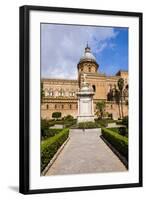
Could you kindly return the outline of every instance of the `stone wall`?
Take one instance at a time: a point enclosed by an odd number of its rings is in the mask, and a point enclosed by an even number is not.
[[[55,112],[60,112],[62,113],[62,117],[69,115],[71,115],[75,117],[76,118],[78,113],[78,109],[77,100],[67,101],[62,100],[62,102],[58,100],[59,101],[51,102],[47,102],[42,104],[41,107],[41,117],[45,119],[51,119],[52,117],[52,113]],[[117,104],[111,102],[107,102],[105,112],[112,113],[114,119],[118,119],[119,117],[119,108]],[[127,105],[123,105],[123,110],[124,116],[127,116],[128,114],[128,107]],[[96,111],[96,102],[98,101],[94,101],[94,114]]]
[[[52,117],[52,113],[55,112],[60,112],[62,113],[62,117],[70,114],[71,115],[75,117],[77,116],[77,111],[78,109],[76,92],[77,92],[81,84],[82,84],[84,72],[79,72],[78,80],[56,79],[42,79],[44,94],[45,92],[45,97],[43,98],[43,102],[41,106],[41,117],[44,118],[51,119]],[[128,72],[124,72],[120,71],[114,76],[106,76],[105,74],[101,74],[98,72],[93,72],[95,71],[95,67],[93,64],[91,67],[91,71],[90,73],[86,72],[86,80],[89,85],[94,89],[95,93],[93,97],[94,101],[94,111],[96,111],[95,106],[96,108],[96,102],[99,101],[103,100],[107,101],[107,95],[110,89],[110,88],[114,88],[117,84],[119,78],[124,78],[125,82],[125,84],[128,84]],[[112,113],[114,118],[117,119],[119,118],[119,110],[118,105],[110,102],[106,102],[106,112],[111,113]],[[123,108],[124,115],[128,115],[128,106],[124,105]],[[83,69],[86,71],[90,67],[89,64],[85,65]]]

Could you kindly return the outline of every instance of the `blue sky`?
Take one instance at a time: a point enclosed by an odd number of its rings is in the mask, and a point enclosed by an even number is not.
[[[96,60],[99,65],[99,72],[104,73],[108,75],[113,75],[119,70],[128,70],[128,28],[107,27],[89,26],[64,25],[51,24],[41,24],[41,77],[46,78],[56,78],[77,79],[77,63],[79,62],[80,58],[84,53],[84,50],[88,40],[88,45],[89,45],[93,54],[96,58]]]

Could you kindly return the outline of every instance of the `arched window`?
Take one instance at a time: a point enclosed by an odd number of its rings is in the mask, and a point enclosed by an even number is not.
[[[48,89],[46,87],[44,90],[45,97],[49,95],[48,93]]]
[[[91,67],[89,67],[89,72],[91,72]]]
[[[72,109],[72,105],[71,104],[69,105],[70,109]]]
[[[46,107],[47,111],[49,109],[49,105],[47,103]]]
[[[57,105],[55,103],[55,109],[57,109]]]
[[[49,91],[49,96],[53,96],[53,91]]]
[[[63,89],[62,88],[59,92],[59,96],[64,96],[65,93]]]
[[[62,109],[64,109],[64,105],[62,105]]]
[[[92,85],[93,91],[96,92],[96,86],[94,85]]]

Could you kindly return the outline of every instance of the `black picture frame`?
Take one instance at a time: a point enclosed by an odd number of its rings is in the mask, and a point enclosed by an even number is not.
[[[61,192],[76,191],[90,190],[107,189],[124,188],[137,187],[141,187],[142,185],[142,126],[142,20],[143,18],[142,13],[134,12],[113,11],[101,10],[79,9],[71,8],[55,7],[33,6],[21,6],[20,9],[20,25],[19,23],[20,31],[20,72],[20,128],[19,135],[20,139],[19,144],[20,158],[19,156],[20,162],[19,189],[20,193],[26,194],[43,193]],[[63,188],[37,189],[31,190],[29,187],[29,176],[30,178],[29,169],[29,132],[30,122],[29,111],[30,107],[29,100],[29,95],[30,89],[29,82],[29,44],[30,40],[29,35],[29,29],[30,11],[34,10],[48,12],[53,12],[51,11],[70,13],[76,13],[93,14],[97,15],[101,14],[102,15],[123,16],[138,17],[139,21],[139,182],[137,183],[122,184],[89,186],[73,187]]]

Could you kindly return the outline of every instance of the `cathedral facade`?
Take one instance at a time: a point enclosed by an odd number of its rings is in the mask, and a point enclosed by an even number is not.
[[[78,114],[78,100],[76,94],[83,82],[83,78],[86,73],[86,80],[89,85],[93,90],[95,94],[93,98],[94,108],[94,114],[97,115],[96,102],[104,101],[106,105],[105,108],[105,113],[112,114],[114,119],[119,119],[119,108],[117,103],[113,99],[109,98],[109,94],[111,91],[114,92],[115,88],[118,88],[118,79],[123,78],[124,80],[123,97],[123,112],[124,116],[128,115],[128,71],[119,71],[113,76],[107,76],[106,74],[102,74],[98,72],[99,65],[96,61],[96,59],[92,53],[90,48],[88,45],[85,49],[84,54],[80,59],[77,65],[78,75],[77,80],[67,79],[40,79],[43,87],[44,94],[41,105],[41,117],[44,119],[52,119],[52,112],[61,112],[63,117],[68,115],[72,115],[76,118]]]

